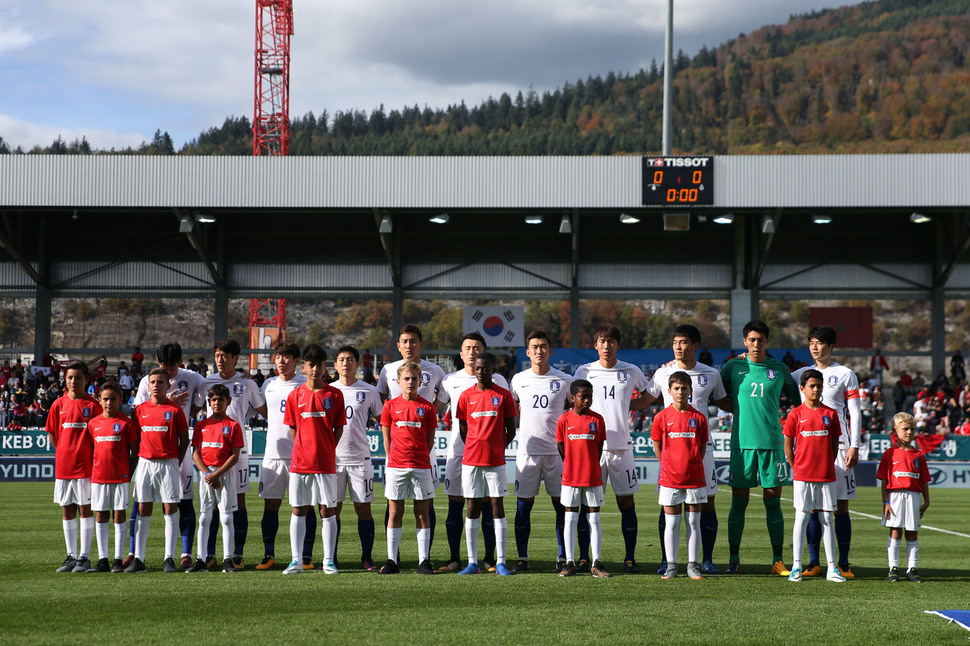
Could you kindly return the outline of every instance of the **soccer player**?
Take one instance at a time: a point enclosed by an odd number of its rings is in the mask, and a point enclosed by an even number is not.
[[[833,582],[845,582],[845,577],[838,571],[833,556],[835,534],[832,525],[832,513],[835,508],[835,457],[838,450],[841,429],[836,411],[822,404],[823,373],[814,369],[801,371],[799,379],[803,402],[788,414],[783,431],[786,457],[793,470],[793,496],[796,512],[793,530],[793,562],[788,581],[801,582],[803,574],[801,563],[809,512],[815,511],[823,529],[822,533],[828,570],[827,579]]]
[[[198,544],[199,557],[187,572],[202,572],[206,570],[205,549],[214,508],[218,505],[223,529],[223,572],[230,573],[237,572],[232,559],[233,513],[238,506],[233,469],[245,444],[241,425],[225,415],[231,400],[228,387],[216,384],[209,389],[207,398],[212,414],[197,424],[192,441],[194,462],[200,473],[199,491],[200,505],[200,516]]]
[[[924,455],[911,444],[916,436],[915,419],[907,413],[897,413],[892,420],[892,436],[893,446],[882,455],[876,476],[881,482],[883,507],[882,526],[891,528],[888,549],[889,567],[888,582],[899,582],[898,571],[900,540],[905,533],[907,560],[906,579],[920,584],[921,580],[917,570],[918,556],[918,531],[923,516],[930,503],[929,494],[930,477]]]
[[[130,500],[130,477],[138,457],[138,439],[133,422],[119,411],[123,400],[122,389],[118,383],[109,381],[102,386],[99,397],[103,413],[88,422],[88,431],[94,443],[92,478],[92,508],[95,512],[96,522],[96,533],[99,556],[98,563],[88,572],[123,572],[122,560],[126,530],[126,513]],[[115,550],[113,563],[109,565],[109,523],[113,513],[114,518]]]
[[[591,408],[603,416],[606,423],[607,438],[601,461],[604,482],[609,481],[612,486],[621,515],[621,528],[625,544],[624,573],[638,575],[640,571],[635,559],[638,525],[634,495],[639,489],[628,421],[630,410],[644,410],[650,403],[646,397],[631,398],[647,389],[647,381],[639,367],[617,359],[617,353],[621,340],[620,330],[610,323],[599,327],[594,333],[594,347],[598,354],[598,360],[581,366],[576,371],[575,378],[588,380],[593,386],[593,402]],[[582,557],[577,565],[578,571],[585,571],[588,564]]]
[[[204,379],[197,373],[180,367],[182,359],[182,349],[179,343],[161,344],[156,351],[156,359],[159,366],[168,372],[169,382],[168,400],[182,409],[187,419],[192,419],[195,394]],[[192,546],[196,531],[196,517],[193,486],[194,468],[191,451],[187,451],[180,465],[180,479],[179,526],[182,542],[182,552],[180,564],[183,570],[192,565]],[[148,375],[140,380],[134,401],[136,407],[150,399]],[[129,558],[133,558],[134,546],[134,533],[137,515],[137,504],[132,513],[130,532],[131,536]]]
[[[279,510],[289,482],[289,468],[293,445],[293,439],[289,428],[283,421],[287,397],[292,391],[306,382],[306,376],[295,373],[300,360],[300,348],[294,343],[282,342],[275,347],[274,362],[278,376],[269,377],[264,383],[261,390],[267,409],[267,436],[259,486],[259,496],[265,500],[261,526],[264,549],[264,559],[254,569],[259,570],[271,569],[275,564],[275,542],[279,527]],[[310,539],[304,544],[302,560],[305,569],[313,569],[312,552],[317,524],[315,513],[306,517],[306,534]]]
[[[347,424],[336,449],[337,494],[338,498],[336,516],[338,545],[341,528],[340,515],[348,489],[356,513],[358,534],[361,546],[361,568],[366,571],[375,571],[372,553],[375,536],[375,526],[371,507],[374,497],[374,477],[367,431],[369,418],[380,419],[382,411],[381,397],[375,387],[356,377],[359,364],[359,351],[350,345],[339,348],[334,364],[338,377],[331,385],[343,393]],[[414,386],[420,382],[420,376]]]
[[[573,407],[558,418],[555,434],[557,449],[563,462],[560,503],[564,508],[564,555],[566,560],[558,576],[567,577],[576,575],[575,552],[580,506],[584,502],[588,509],[592,558],[591,575],[597,578],[612,578],[601,563],[602,528],[599,510],[604,501],[604,487],[600,461],[606,436],[606,424],[602,416],[589,409],[593,399],[592,384],[585,380],[574,380],[569,384]]]
[[[688,548],[687,575],[694,580],[704,579],[697,562],[700,554],[700,510],[707,497],[707,470],[703,462],[709,438],[707,416],[691,406],[692,390],[692,379],[685,371],[676,371],[668,377],[668,395],[672,403],[654,417],[651,435],[661,470],[658,482],[660,486],[659,501],[665,514],[665,542],[668,568],[661,578],[669,580],[678,576],[677,562],[679,543],[679,533],[682,517],[682,503],[687,509],[688,522],[686,532]]]
[[[782,561],[784,521],[781,505],[782,486],[787,483],[789,478],[780,419],[780,398],[783,393],[792,403],[798,400],[799,392],[786,366],[781,362],[767,356],[770,329],[762,321],[752,320],[743,327],[743,342],[747,350],[747,357],[728,360],[721,369],[722,382],[733,401],[734,419],[732,429],[730,462],[732,494],[732,503],[729,515],[729,559],[728,574],[740,574],[739,552],[751,487],[763,486],[766,522],[773,553],[772,573],[787,577],[790,573]]]
[[[221,384],[229,388],[232,400],[227,411],[228,416],[244,428],[253,411],[267,418],[268,413],[265,401],[259,390],[256,382],[236,369],[241,350],[240,344],[234,339],[225,338],[214,344],[214,363],[217,371],[206,377],[196,392],[196,411],[207,405],[206,397],[209,389],[214,385]],[[233,513],[234,539],[233,564],[237,570],[244,569],[243,552],[248,533],[248,515],[246,507],[246,494],[250,491],[249,468],[249,448],[244,447],[235,466],[238,509]],[[207,550],[207,563],[210,567],[215,565],[215,545],[219,524],[216,518],[213,518]],[[211,415],[211,407],[206,413]]]
[[[421,379],[421,367],[415,363],[406,361],[398,367],[397,382],[403,391],[401,395],[386,402],[381,415],[381,426],[387,458],[385,474],[385,494],[388,500],[389,520],[386,527],[388,559],[379,571],[381,575],[398,574],[401,567],[397,560],[401,541],[405,498],[413,498],[419,563],[417,573],[431,576],[436,573],[430,558],[430,526],[428,510],[435,495],[431,477],[431,465],[428,451],[432,446],[437,425],[437,415],[433,406],[417,394]]]
[[[653,400],[662,398],[665,407],[669,407],[673,402],[669,389],[663,387],[674,372],[683,371],[691,378],[691,393],[687,402],[707,418],[708,404],[712,397],[719,409],[732,411],[732,402],[725,391],[719,372],[714,368],[695,359],[701,343],[700,331],[694,325],[680,325],[673,331],[672,346],[674,360],[662,366],[655,371],[646,396],[648,406]],[[714,447],[709,435],[707,446],[703,456],[705,477],[707,482],[707,501],[701,505],[700,518],[700,536],[702,548],[702,561],[700,568],[701,574],[721,574],[713,562],[713,551],[717,536],[718,522],[715,505],[715,496],[718,491],[714,455]],[[662,561],[658,574],[664,574],[667,570],[667,563],[664,537],[666,514],[661,508],[659,528],[661,540]]]
[[[851,369],[832,360],[832,354],[837,338],[835,329],[828,326],[815,326],[808,333],[809,349],[814,361],[814,368],[823,374],[822,403],[836,411],[842,432],[835,462],[837,505],[834,518],[834,528],[838,551],[838,568],[845,578],[854,578],[848,561],[851,538],[851,523],[848,511],[849,500],[857,498],[854,470],[859,458],[859,450],[862,446],[861,435],[862,418],[859,385],[857,377]],[[822,530],[817,514],[812,513],[809,519],[807,532],[809,555],[809,564],[802,576],[816,576],[822,573],[819,563],[819,546]],[[804,372],[813,368],[807,367],[795,371],[792,376],[797,381]]]
[[[45,429],[55,450],[55,485],[54,502],[62,507],[62,523],[67,552],[67,556],[57,572],[86,572],[91,566],[89,558],[90,547],[95,531],[95,521],[91,507],[91,485],[93,454],[93,443],[87,430],[88,422],[102,412],[100,405],[86,393],[86,385],[89,375],[89,368],[85,363],[77,361],[70,364],[65,373],[65,393],[53,403],[48,415]],[[79,526],[80,530],[80,545],[78,550]]]
[[[162,503],[165,522],[165,555],[163,571],[169,574],[178,571],[174,561],[178,530],[177,514],[180,497],[179,466],[189,446],[188,427],[184,412],[166,398],[170,383],[167,369],[158,367],[148,374],[150,399],[135,408],[134,421],[139,438],[139,461],[134,474],[134,497],[139,503],[136,531],[135,557],[125,572],[134,573],[147,571],[144,562],[153,504],[157,501]]]
[[[572,376],[550,366],[549,361],[552,351],[549,337],[544,331],[535,330],[526,337],[526,353],[531,363],[530,368],[513,376],[510,390],[519,407],[520,418],[514,492],[518,499],[514,525],[518,558],[515,568],[516,572],[529,570],[528,544],[531,531],[531,513],[540,484],[544,480],[546,493],[550,496],[556,516],[556,533],[559,549],[557,560],[557,572],[567,563],[563,536],[565,508],[561,505],[563,462],[556,439],[557,422],[568,405]]]
[[[439,397],[449,402],[452,428],[446,462],[444,492],[448,497],[448,513],[445,524],[450,551],[449,562],[440,568],[439,572],[457,572],[460,568],[460,541],[464,525],[465,507],[461,476],[464,447],[457,418],[457,408],[460,394],[477,383],[473,367],[475,358],[487,349],[484,337],[478,331],[464,334],[459,349],[459,360],[462,365],[461,369],[448,374],[442,382]],[[484,565],[489,572],[494,571],[495,534],[490,505],[482,506],[481,523],[485,552]],[[508,390],[509,383],[499,374],[493,374],[493,382]]]
[[[506,564],[507,524],[504,508],[504,496],[508,494],[505,461],[505,449],[515,436],[515,404],[510,392],[494,383],[492,377],[495,370],[495,356],[485,351],[474,360],[473,367],[477,381],[476,385],[466,390],[460,395],[457,412],[461,438],[464,443],[462,474],[462,490],[468,503],[465,527],[468,564],[459,574],[477,574],[479,570],[477,553],[479,521],[483,499],[490,498],[495,529],[496,549],[496,571],[500,576],[513,574]]]
[[[294,438],[289,481],[289,499],[293,511],[290,522],[290,535],[292,559],[283,574],[296,574],[303,571],[302,556],[306,530],[306,517],[313,507],[318,507],[321,517],[324,556],[323,571],[327,574],[337,574],[338,570],[334,563],[336,540],[336,448],[346,422],[345,403],[341,392],[327,383],[326,353],[317,343],[304,347],[302,369],[308,381],[292,391],[286,401],[284,420]]]

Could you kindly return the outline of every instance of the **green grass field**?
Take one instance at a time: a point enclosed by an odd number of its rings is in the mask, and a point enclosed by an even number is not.
[[[532,571],[512,577],[441,575],[427,578],[414,574],[416,550],[412,517],[406,514],[401,576],[384,577],[358,570],[359,548],[352,509],[347,508],[339,554],[344,569],[337,577],[311,571],[298,576],[281,576],[287,558],[272,572],[161,574],[163,535],[161,519],[156,516],[149,539],[147,575],[56,574],[64,554],[59,508],[51,503],[52,484],[0,484],[0,644],[121,642],[152,643],[208,642],[261,643],[340,641],[366,643],[553,643],[778,644],[885,643],[926,644],[965,643],[970,634],[923,610],[969,608],[967,555],[970,549],[970,501],[965,490],[935,490],[920,536],[920,568],[924,584],[886,583],[886,532],[875,518],[854,514],[852,563],[859,578],[840,585],[810,578],[798,585],[768,573],[770,554],[760,499],[751,498],[742,550],[743,576],[663,581],[656,575],[626,576],[621,575],[622,540],[615,505],[604,508],[604,560],[614,579],[559,578],[552,572],[556,552],[551,507],[540,499],[533,513]],[[656,493],[645,486],[638,496],[640,527],[638,559],[645,570],[656,567],[658,552]],[[250,526],[246,558],[251,567],[263,556],[260,535],[261,502],[253,492],[249,500]],[[715,561],[725,566],[729,488],[718,496],[720,531]],[[447,550],[444,526],[446,499],[437,499],[438,528],[432,556],[443,563]],[[874,516],[880,510],[878,489],[862,488],[853,510]],[[282,512],[276,553],[288,554],[286,512]],[[515,498],[508,497],[510,560],[515,556],[511,517]],[[387,552],[380,528],[374,556],[379,563]],[[793,510],[786,501],[786,532],[789,536]],[[786,540],[786,563],[790,564],[790,541]],[[383,514],[383,500],[374,506]]]

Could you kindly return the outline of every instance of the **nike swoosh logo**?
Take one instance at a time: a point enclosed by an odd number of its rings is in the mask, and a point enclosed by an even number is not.
[[[297,407],[303,407],[307,404],[305,403],[301,403],[297,405],[299,406]]]
[[[669,426],[674,424],[676,422],[671,422],[673,421],[667,423],[668,427]]]
[[[572,430],[576,427],[572,426],[567,426],[567,430]]]

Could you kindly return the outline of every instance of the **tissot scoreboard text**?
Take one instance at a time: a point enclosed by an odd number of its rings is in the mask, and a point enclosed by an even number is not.
[[[642,158],[643,172],[642,204],[650,206],[681,206],[714,205],[713,179],[714,167],[713,157],[695,157],[679,156],[667,157]]]

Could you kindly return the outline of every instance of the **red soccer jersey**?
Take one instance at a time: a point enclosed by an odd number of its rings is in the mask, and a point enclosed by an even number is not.
[[[793,479],[805,482],[834,482],[836,478],[834,462],[836,457],[832,439],[841,435],[840,424],[835,410],[823,405],[814,410],[801,403],[787,415],[783,431],[784,436],[795,438]]]
[[[245,444],[242,429],[236,421],[228,417],[221,420],[215,420],[210,417],[196,423],[191,443],[194,448],[200,448],[202,461],[206,466],[221,467],[232,454],[234,448],[243,448]]]
[[[703,465],[703,453],[709,437],[706,417],[691,407],[681,413],[671,405],[664,409],[654,417],[651,433],[652,441],[661,441],[661,470],[658,482],[661,486],[685,489],[707,486],[706,475]]]
[[[924,456],[919,450],[905,450],[895,446],[883,453],[877,472],[877,479],[886,482],[887,490],[908,490],[918,492],[922,492],[924,485],[930,483],[931,479]]]
[[[88,422],[102,412],[101,406],[92,398],[87,395],[75,400],[65,394],[56,400],[52,405],[46,421],[46,431],[50,434],[55,447],[55,479],[69,479],[90,478],[92,474],[93,452],[93,443],[87,430]]]
[[[437,419],[434,407],[426,400],[420,397],[412,401],[407,400],[400,396],[389,401],[384,405],[381,417],[381,426],[390,428],[391,446],[387,453],[387,466],[393,468],[407,468],[430,469],[429,449],[427,441],[429,429],[432,433],[437,426]]]
[[[133,420],[140,438],[139,457],[147,459],[170,459],[179,457],[178,438],[180,433],[187,433],[188,427],[184,412],[181,408],[170,403],[154,404],[149,400],[137,406]]]
[[[130,472],[129,445],[138,441],[137,433],[131,419],[119,413],[113,417],[105,417],[101,415],[91,419],[88,424],[88,431],[94,443],[94,452],[92,482],[99,484],[116,484],[130,481]]]
[[[342,392],[328,385],[315,392],[311,390],[307,384],[303,384],[292,391],[287,397],[284,415],[284,424],[296,428],[290,469],[292,473],[313,474],[317,473],[330,474],[335,473],[335,459],[336,443],[334,435],[335,429],[346,425],[346,415],[344,401]]]
[[[562,480],[563,485],[575,487],[591,487],[603,485],[601,470],[599,464],[602,443],[606,441],[606,426],[603,416],[591,410],[584,415],[577,415],[572,409],[560,416],[556,429],[556,442],[564,445],[564,460]]]
[[[512,395],[508,390],[494,384],[489,389],[482,391],[475,385],[462,392],[458,399],[457,418],[466,422],[467,426],[464,452],[462,463],[466,465],[491,467],[505,465],[505,420],[515,417],[516,410]]]

